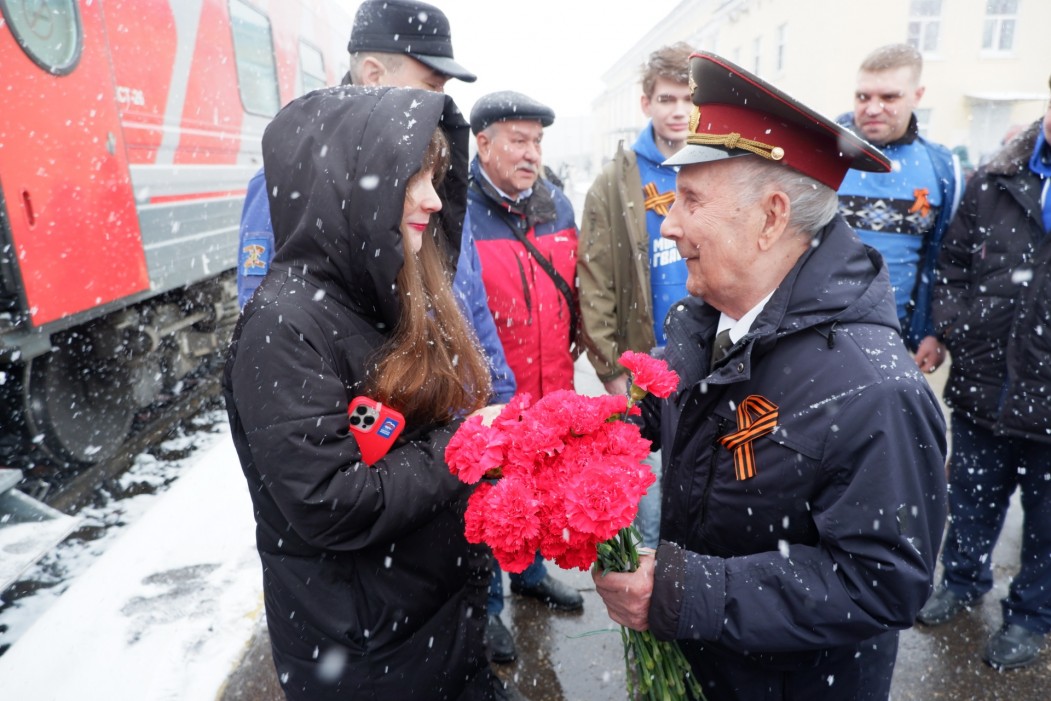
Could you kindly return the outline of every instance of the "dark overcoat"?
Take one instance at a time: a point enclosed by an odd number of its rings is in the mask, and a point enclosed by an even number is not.
[[[966,189],[961,206],[948,231],[940,256],[934,306],[935,327],[951,352],[952,364],[944,398],[949,406],[975,424],[999,434],[1051,444],[1051,237],[1045,233],[1040,200],[1044,181],[1028,166],[1042,123],[1037,121],[973,176]]]
[[[649,623],[658,637],[679,640],[710,699],[865,698],[861,689],[874,683],[889,685],[898,630],[909,627],[929,594],[945,517],[945,422],[937,400],[901,341],[887,272],[879,253],[864,246],[838,215],[819,235],[770,298],[749,331],[711,373],[709,355],[720,313],[696,297],[682,301],[668,315],[666,359],[680,375],[680,389],[665,402],[644,401],[645,431],[663,447],[664,471],[661,535]],[[744,427],[736,409],[753,394],[769,400],[778,412],[775,430],[752,440],[755,476],[737,479],[733,453],[718,440]]]
[[[449,97],[417,90],[340,87],[309,93],[282,110],[267,129],[262,143],[277,249],[271,272],[245,308],[235,332],[224,377],[224,391],[233,438],[254,504],[268,624],[276,666],[289,699],[486,699],[493,693],[483,645],[488,564],[486,551],[465,541],[463,513],[469,489],[450,474],[443,452],[457,425],[407,426],[402,441],[372,468],[364,464],[347,422],[348,403],[359,393],[375,352],[388,338],[400,313],[394,282],[404,260],[399,229],[407,180],[418,170],[433,129],[441,123],[462,158],[456,159],[446,195],[454,200],[448,210],[464,215],[467,125]]]

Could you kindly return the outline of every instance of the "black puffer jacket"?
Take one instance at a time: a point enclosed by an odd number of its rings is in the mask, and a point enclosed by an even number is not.
[[[680,375],[680,389],[666,402],[643,401],[648,437],[657,429],[665,460],[661,536],[649,622],[658,637],[678,639],[703,682],[707,665],[716,665],[733,688],[740,688],[756,668],[801,670],[818,665],[837,682],[813,698],[853,699],[859,692],[850,672],[862,642],[909,626],[929,594],[945,516],[945,423],[936,398],[901,341],[886,269],[877,251],[864,247],[839,216],[822,233],[821,243],[804,254],[764,307],[748,334],[733,346],[726,361],[709,374],[708,357],[720,312],[693,297],[674,306],[667,320],[666,360]],[[777,430],[752,441],[756,474],[751,479],[736,479],[733,453],[717,441],[740,427],[735,411],[751,394],[763,396],[778,407]],[[726,689],[708,698],[734,697]]]
[[[933,313],[936,331],[941,334],[953,358],[944,398],[950,406],[976,424],[1000,433],[1051,444],[1051,236],[1044,234],[1040,201],[1042,181],[1028,166],[1042,122],[1037,122],[1004,148],[995,159],[970,179],[960,208],[945,237],[940,257]]]
[[[443,463],[444,449],[456,426],[407,426],[403,441],[373,467],[366,466],[348,429],[347,405],[360,391],[369,358],[386,339],[400,312],[393,284],[403,262],[399,228],[407,179],[418,170],[432,131],[441,122],[455,149],[465,149],[466,123],[451,100],[443,95],[408,89],[341,87],[311,93],[283,108],[266,131],[262,144],[278,252],[270,273],[247,306],[236,329],[224,378],[224,391],[234,440],[254,504],[268,623],[277,667],[289,699],[486,699],[493,693],[483,645],[488,567],[486,551],[466,543],[462,513],[468,493]],[[447,194],[463,214],[466,154],[456,160]]]

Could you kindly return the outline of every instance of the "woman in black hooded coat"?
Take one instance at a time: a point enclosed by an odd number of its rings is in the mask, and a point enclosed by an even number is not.
[[[244,311],[235,332],[224,377],[224,392],[234,441],[254,504],[268,625],[278,674],[288,699],[488,699],[494,693],[483,644],[489,552],[464,540],[463,511],[470,489],[450,474],[443,449],[464,416],[485,406],[490,392],[488,367],[455,305],[444,264],[450,252],[442,230],[458,234],[464,209],[467,124],[450,97],[414,89],[345,87],[315,91],[291,103],[278,114],[264,134],[262,147],[277,247],[272,269]],[[357,395],[367,395],[405,414],[406,431],[385,457],[368,467],[348,426],[348,405]],[[406,222],[417,172],[440,181],[441,213],[430,214],[422,244]]]

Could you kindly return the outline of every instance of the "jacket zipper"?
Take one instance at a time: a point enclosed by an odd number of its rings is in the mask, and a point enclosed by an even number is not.
[[[716,469],[716,465],[719,452],[721,446],[718,441],[719,437],[726,431],[727,423],[725,419],[720,418],[717,430],[712,440],[709,469],[702,497],[702,506],[700,516],[700,527],[699,531],[703,531],[706,519],[711,490]]]

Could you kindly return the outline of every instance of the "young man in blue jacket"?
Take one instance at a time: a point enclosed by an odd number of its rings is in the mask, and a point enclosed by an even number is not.
[[[857,76],[853,113],[841,116],[838,122],[882,150],[892,163],[892,172],[879,174],[849,170],[839,189],[841,214],[864,242],[879,251],[888,265],[902,335],[918,367],[925,372],[934,372],[946,358],[944,345],[933,332],[931,308],[936,266],[942,240],[962,195],[962,171],[958,160],[947,147],[931,142],[920,135],[915,112],[926,88],[921,84],[922,56],[916,49],[903,43],[878,47],[863,60]]]
[[[681,42],[656,49],[643,66],[641,107],[649,121],[629,148],[621,141],[612,160],[605,165],[587,193],[582,216],[578,243],[577,272],[581,298],[587,301],[580,306],[582,328],[589,358],[608,393],[624,395],[628,392],[628,373],[617,361],[626,350],[647,353],[665,344],[663,322],[671,306],[686,295],[687,270],[673,243],[662,238],[659,231],[672,201],[677,167],[661,165],[685,145],[692,104],[687,72],[691,46]],[[652,452],[647,460],[658,479],[640,502],[636,523],[645,547],[657,548],[660,517],[660,454]]]

